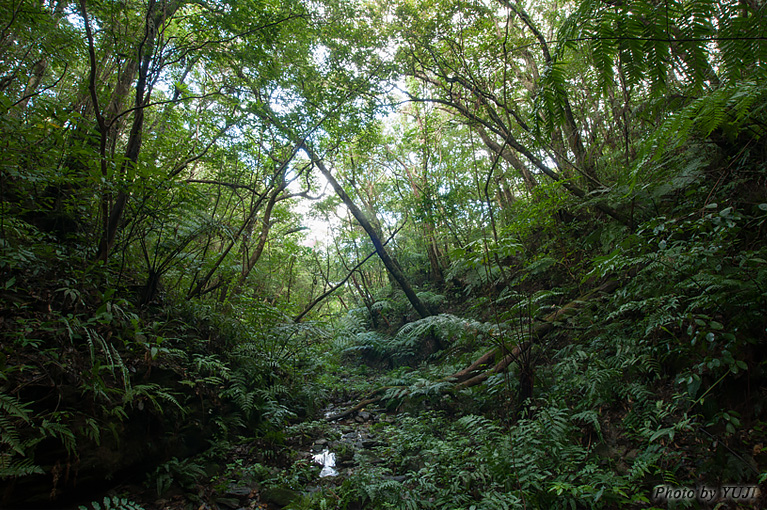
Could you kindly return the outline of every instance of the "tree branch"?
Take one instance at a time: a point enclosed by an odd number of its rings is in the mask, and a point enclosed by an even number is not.
[[[361,261],[348,271],[347,276],[337,284],[330,288],[313,301],[298,315],[294,318],[294,322],[300,322],[300,320],[320,302],[346,283],[351,277],[355,271],[356,271],[378,252],[373,251]],[[384,247],[404,226],[404,224],[397,229],[382,243]]]

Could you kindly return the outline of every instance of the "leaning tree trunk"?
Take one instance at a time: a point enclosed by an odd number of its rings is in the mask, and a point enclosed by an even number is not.
[[[304,142],[301,147],[329,182],[337,194],[369,236],[379,257],[393,278],[401,288],[409,301],[420,316],[423,318],[433,315],[418,297],[398,264],[386,250],[376,230],[364,214],[354,203],[349,196],[314,151]]]

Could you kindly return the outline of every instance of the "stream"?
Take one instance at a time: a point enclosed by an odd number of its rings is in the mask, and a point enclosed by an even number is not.
[[[371,426],[382,421],[393,422],[394,419],[386,415],[384,408],[370,411],[359,411],[343,418],[329,422],[331,432],[327,435],[338,439],[318,438],[312,444],[312,460],[323,467],[319,474],[319,478],[332,477],[349,474],[359,463],[358,455],[365,457],[368,463],[376,464],[384,461],[376,456],[372,449],[383,444],[375,433],[371,430]],[[324,414],[326,419],[344,408],[328,407]],[[347,403],[350,407],[354,403]]]
[[[376,451],[377,447],[386,446],[382,435],[377,434],[374,430],[387,423],[395,423],[395,418],[387,413],[384,408],[358,411],[333,421],[329,421],[324,427],[325,432],[322,437],[305,438],[291,447],[294,452],[294,461],[303,461],[308,465],[315,466],[314,479],[298,490],[294,490],[288,487],[258,487],[254,484],[244,483],[230,486],[224,497],[218,502],[221,509],[229,508],[233,510],[256,508],[275,510],[285,507],[302,496],[318,492],[340,484],[348,477],[371,465],[383,464],[385,460],[379,457]],[[355,402],[346,402],[334,406],[330,406],[323,411],[325,419],[353,406]],[[405,476],[391,476],[386,478],[402,482]]]

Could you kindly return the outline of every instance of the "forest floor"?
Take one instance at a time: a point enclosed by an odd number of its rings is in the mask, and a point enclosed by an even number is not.
[[[239,442],[213,456],[208,452],[188,464],[194,471],[201,467],[215,474],[206,481],[185,485],[177,483],[159,499],[152,478],[130,480],[115,487],[98,497],[120,495],[138,503],[146,510],[205,510],[214,508],[237,510],[254,509],[277,510],[320,494],[329,499],[337,498],[341,504],[344,483],[350,478],[376,476],[385,481],[404,482],[407,475],[397,473],[397,466],[393,464],[387,439],[392,431],[402,426],[397,411],[380,407],[362,408],[346,414],[360,402],[351,395],[339,395],[316,416],[292,425],[282,434],[260,439],[241,437]],[[351,510],[364,507],[363,502],[343,501],[344,507]],[[349,387],[374,383],[376,378],[368,378],[351,383]],[[345,417],[333,419],[333,415],[344,413]]]

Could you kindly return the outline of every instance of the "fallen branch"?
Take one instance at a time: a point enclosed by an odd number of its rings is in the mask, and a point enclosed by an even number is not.
[[[528,340],[517,345],[509,352],[505,346],[497,346],[487,352],[467,367],[443,379],[455,383],[454,390],[460,390],[480,384],[493,375],[503,372],[522,355],[529,350],[539,341],[548,334],[561,325],[562,321],[574,315],[588,301],[602,294],[612,292],[620,286],[616,280],[608,281],[567,304],[544,318],[533,326]],[[393,387],[387,386],[375,390],[355,406],[345,411],[327,417],[326,421],[333,421],[345,417],[358,411],[366,406],[384,399],[383,392]],[[399,387],[406,391],[403,396],[407,394],[406,387]],[[501,360],[495,361],[499,356]]]
[[[379,401],[384,397],[383,393],[389,389],[394,388],[391,386],[385,386],[377,389],[368,394],[366,398],[365,398],[353,407],[347,410],[329,416],[324,419],[327,421],[334,421],[347,416],[362,409],[366,406]]]
[[[379,401],[383,398],[383,395],[380,395],[373,398],[363,400],[353,407],[340,413],[334,414],[325,418],[326,421],[334,421],[343,418],[356,412],[362,409],[366,406]]]
[[[514,347],[511,353],[508,354],[504,357],[490,369],[473,376],[455,385],[455,389],[458,390],[463,389],[477,385],[485,381],[490,376],[503,372],[508,366],[519,358],[519,356],[532,347],[532,342],[527,342]]]
[[[610,293],[618,288],[618,282],[614,280],[610,280],[572,301],[544,318],[533,326],[530,340],[514,347],[510,353],[503,354],[505,347],[497,346],[484,354],[468,367],[445,378],[447,380],[455,382],[458,388],[469,387],[482,382],[489,376],[500,372],[505,369],[535,342],[541,339],[558,327],[561,322],[576,313],[589,300],[603,293]],[[492,362],[500,356],[503,356],[493,367],[487,370]]]

